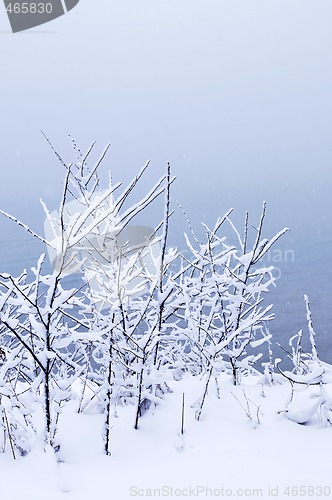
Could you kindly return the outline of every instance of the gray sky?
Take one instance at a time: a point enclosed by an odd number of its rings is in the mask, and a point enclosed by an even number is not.
[[[105,168],[111,168],[116,179],[129,179],[147,159],[152,159],[151,178],[157,178],[168,159],[172,162],[174,173],[178,176],[177,197],[202,188],[202,197],[213,195],[212,191],[231,186],[260,186],[257,193],[262,200],[261,186],[324,183],[331,180],[332,143],[331,138],[332,104],[331,96],[332,80],[332,3],[328,0],[142,0],[138,1],[81,0],[78,6],[65,16],[34,30],[13,35],[8,33],[9,26],[4,7],[0,7],[1,115],[1,197],[4,204],[17,193],[21,199],[52,198],[62,178],[62,172],[40,134],[41,129],[50,136],[67,161],[72,159],[67,133],[71,133],[83,150],[95,139],[101,151],[108,141],[113,145]]]

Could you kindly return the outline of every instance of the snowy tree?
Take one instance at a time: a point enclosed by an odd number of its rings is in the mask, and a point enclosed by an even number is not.
[[[289,345],[291,349],[288,355],[293,364],[293,368],[291,371],[285,370],[280,370],[279,365],[281,360],[277,360],[277,364],[278,370],[285,379],[289,382],[291,389],[291,394],[286,406],[285,410],[281,411],[289,419],[297,423],[302,424],[306,423],[318,414],[324,426],[332,424],[332,398],[325,387],[332,381],[332,373],[331,366],[321,361],[318,355],[316,343],[316,333],[313,324],[310,303],[307,295],[304,295],[308,333],[311,348],[311,352],[307,352],[302,346],[303,336],[303,330],[300,330],[297,335],[293,336],[289,341]]]
[[[217,379],[219,371],[231,371],[234,385],[240,382],[240,373],[254,370],[253,365],[262,357],[262,353],[256,354],[247,352],[248,349],[256,349],[272,337],[266,333],[266,323],[274,317],[270,312],[272,305],[263,307],[263,293],[268,292],[270,286],[274,284],[273,267],[259,267],[258,263],[271,247],[288,229],[284,229],[270,239],[262,238],[263,224],[266,208],[265,202],[252,248],[248,250],[248,214],[246,215],[243,239],[229,218],[231,211],[218,221],[212,230],[206,227],[206,241],[195,249],[187,237],[187,243],[194,258],[188,266],[188,272],[183,283],[184,300],[186,305],[183,311],[183,319],[187,324],[186,332],[190,340],[192,350],[200,360],[201,367],[207,374],[205,389],[197,414],[199,420],[211,377]],[[226,238],[218,236],[218,232],[225,221],[229,221],[237,237],[239,248],[227,244]]]
[[[32,269],[35,278],[29,283],[26,273],[16,279],[6,275],[1,275],[0,302],[0,322],[6,338],[6,342],[11,348],[1,369],[2,378],[11,389],[21,383],[28,385],[28,392],[38,400],[42,399],[45,418],[45,424],[44,437],[45,443],[54,445],[56,430],[57,417],[53,418],[52,405],[56,414],[60,414],[62,404],[71,397],[70,389],[73,377],[77,376],[81,369],[72,358],[72,354],[70,350],[71,335],[76,329],[77,325],[70,326],[66,312],[73,308],[73,299],[77,292],[75,289],[63,290],[58,274],[48,275],[43,275],[42,270],[44,255],[39,260],[37,267]]]
[[[34,279],[30,282],[25,273],[18,279],[3,275],[0,322],[8,338],[13,337],[22,350],[22,362],[17,364],[19,368],[19,377],[24,377],[30,384],[30,390],[42,393],[45,418],[45,442],[55,445],[56,424],[62,403],[70,397],[71,382],[84,372],[91,375],[90,369],[81,365],[88,360],[82,349],[89,333],[94,334],[98,316],[105,305],[113,309],[109,316],[114,323],[120,318],[122,337],[127,344],[131,334],[126,334],[127,329],[124,305],[128,298],[122,290],[141,287],[141,282],[136,286],[137,271],[142,272],[144,265],[138,267],[137,254],[132,257],[118,244],[121,234],[132,219],[164,191],[165,176],[138,202],[126,209],[124,204],[148,167],[148,163],[116,199],[114,192],[120,188],[120,183],[114,186],[110,180],[108,188],[101,190],[98,169],[107,152],[108,146],[93,166],[89,167],[88,162],[95,143],[93,143],[84,157],[74,143],[74,148],[77,156],[75,164],[65,164],[57,152],[58,157],[66,170],[63,193],[58,210],[51,213],[42,201],[46,219],[46,239],[35,233],[30,227],[8,214],[2,213],[46,244],[53,264],[53,272],[47,276],[42,273],[44,257],[40,259],[34,272]],[[63,285],[66,275],[81,271],[90,292],[74,289],[66,290]],[[108,352],[112,351],[120,328],[108,323],[101,331],[98,340],[103,343],[108,332]],[[79,318],[81,308],[86,311],[85,297],[91,301],[90,308],[93,313],[88,320]],[[109,383],[112,371],[109,359],[106,371]],[[52,405],[57,413],[53,419]],[[106,393],[110,392],[110,383]]]

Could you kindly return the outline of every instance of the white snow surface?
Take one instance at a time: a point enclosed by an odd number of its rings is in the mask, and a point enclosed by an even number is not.
[[[304,487],[307,494],[310,487],[332,489],[330,458],[332,439],[332,427],[323,427],[318,413],[305,425],[300,425],[286,418],[286,408],[291,392],[290,385],[284,382],[263,386],[259,377],[247,376],[240,386],[233,386],[226,376],[220,382],[220,399],[218,399],[214,380],[211,381],[200,421],[195,420],[195,409],[190,406],[202,396],[205,381],[195,377],[186,376],[183,380],[170,383],[173,392],[164,396],[164,404],[151,408],[141,417],[139,430],[133,428],[135,405],[118,406],[111,420],[111,456],[104,456],[102,437],[103,416],[98,413],[77,413],[77,402],[73,401],[65,408],[60,420],[58,437],[61,447],[57,454],[39,444],[25,457],[14,460],[8,451],[0,456],[1,498],[8,500],[24,499],[45,500],[66,499],[70,500],[103,499],[128,500],[132,498],[260,498],[293,498],[285,493],[287,487]],[[185,397],[184,435],[180,434],[183,393]],[[306,494],[301,498],[318,498],[318,495]],[[309,390],[307,404],[314,403]],[[249,407],[252,420],[245,414]]]

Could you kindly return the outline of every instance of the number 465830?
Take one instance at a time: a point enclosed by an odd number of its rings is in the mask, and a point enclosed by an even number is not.
[[[18,14],[42,14],[46,13],[48,14],[52,13],[53,7],[51,3],[45,3],[41,2],[37,3],[33,3],[27,2],[19,3],[9,3],[6,9],[8,13],[13,14],[11,13]]]

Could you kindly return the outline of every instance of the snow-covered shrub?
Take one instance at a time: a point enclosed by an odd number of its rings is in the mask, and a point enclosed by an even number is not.
[[[73,303],[73,298],[77,293],[76,289],[63,290],[61,282],[61,276],[56,272],[50,275],[43,275],[42,271],[44,256],[39,259],[37,267],[32,269],[33,277],[31,282],[25,273],[16,279],[6,275],[1,275],[0,292],[0,320],[7,345],[11,347],[1,369],[1,377],[6,387],[15,387],[20,383],[23,394],[27,392],[38,401],[42,399],[45,418],[45,427],[44,438],[46,443],[54,443],[57,419],[53,413],[59,413],[63,402],[71,398],[70,386],[72,377],[77,375],[82,368],[77,365],[73,359],[75,349],[72,343],[72,335],[78,326],[69,323]]]
[[[2,306],[0,320],[6,331],[6,336],[15,338],[22,352],[23,361],[19,365],[19,377],[25,376],[32,390],[43,394],[46,429],[45,440],[55,445],[56,424],[64,401],[70,398],[71,382],[82,375],[85,385],[88,379],[98,386],[96,390],[106,406],[106,435],[109,428],[110,399],[113,392],[119,396],[120,388],[113,385],[113,375],[120,372],[117,365],[123,369],[124,385],[131,385],[127,378],[136,378],[138,408],[142,402],[142,368],[137,367],[142,361],[145,367],[146,355],[151,359],[150,342],[141,339],[148,333],[142,330],[143,322],[150,327],[149,336],[157,337],[162,323],[163,301],[159,302],[159,309],[154,326],[148,325],[146,307],[138,307],[139,301],[132,305],[132,297],[142,295],[144,287],[148,290],[145,301],[149,305],[152,298],[151,289],[162,292],[163,268],[166,252],[166,242],[169,213],[169,188],[171,184],[170,169],[141,200],[128,208],[124,208],[129,196],[147,169],[148,163],[124,190],[115,198],[115,192],[122,184],[113,185],[111,181],[106,189],[101,190],[98,169],[109,147],[91,168],[88,163],[94,143],[84,157],[74,143],[76,163],[67,165],[58,157],[66,170],[63,193],[58,210],[52,212],[42,203],[46,218],[46,239],[36,234],[27,226],[8,214],[4,214],[45,243],[48,247],[54,270],[50,276],[42,276],[43,256],[34,271],[35,279],[29,284],[24,274],[18,281],[6,275],[2,293]],[[156,256],[155,269],[146,269],[143,253],[155,243],[156,237],[137,252],[128,247],[121,236],[128,223],[166,189],[167,193],[161,256]],[[81,273],[86,285],[81,295],[75,290],[66,290],[62,288],[63,279],[72,272]],[[102,361],[102,374],[94,376],[86,349],[92,348],[92,359],[96,351],[95,365]],[[154,365],[158,356],[158,341],[152,344]],[[104,448],[109,451],[107,443]]]
[[[303,332],[302,329],[294,336],[290,339],[289,344],[291,349],[288,355],[294,365],[292,371],[282,371],[279,367],[279,371],[290,384],[291,388],[291,394],[285,408],[281,413],[284,413],[287,418],[299,424],[304,424],[311,420],[313,417],[318,415],[324,425],[332,425],[332,396],[331,392],[332,372],[332,367],[319,359],[316,344],[316,333],[313,326],[312,317],[308,295],[304,295],[309,338],[311,348],[311,352],[307,352],[302,348]],[[280,360],[276,363],[279,364]]]
[[[86,294],[88,311],[86,315],[90,322],[89,330],[93,335],[83,335],[81,341],[88,337],[93,343],[93,351],[97,354],[95,361],[100,367],[100,371],[103,381],[99,393],[105,401],[105,451],[109,454],[109,436],[111,409],[111,402],[115,404],[122,401],[136,401],[135,429],[138,427],[139,418],[144,408],[152,403],[156,403],[165,389],[165,377],[162,373],[170,339],[166,331],[169,327],[166,322],[170,315],[168,305],[176,287],[167,279],[167,270],[176,257],[175,253],[166,248],[169,214],[171,177],[169,164],[165,181],[165,209],[164,218],[160,226],[163,234],[158,238],[156,230],[145,244],[134,251],[128,244],[119,245],[119,238],[114,241],[112,257],[106,265],[99,259],[100,255],[94,255],[87,265],[83,264],[88,286],[92,282],[94,286],[89,286]],[[137,213],[153,200],[160,189],[161,180],[154,189],[140,202],[127,213]],[[118,214],[116,233],[121,234],[122,216]],[[149,247],[160,242],[160,252],[156,253]],[[147,266],[140,264],[145,261],[146,254],[150,255],[151,264]],[[126,198],[138,179],[125,192]],[[114,200],[114,207],[119,206],[118,202]]]
[[[200,245],[196,239],[196,249],[187,238],[187,243],[192,255],[187,272],[182,282],[184,302],[182,318],[186,323],[185,333],[189,341],[191,350],[199,361],[201,371],[207,372],[205,390],[197,412],[197,417],[199,420],[211,377],[217,378],[220,371],[230,371],[235,385],[239,383],[241,373],[254,372],[254,365],[264,354],[254,352],[264,343],[270,341],[271,335],[266,333],[266,324],[274,317],[270,312],[272,305],[263,306],[263,295],[275,281],[272,271],[274,267],[259,267],[260,260],[271,247],[288,229],[284,229],[270,239],[263,239],[262,234],[266,208],[265,202],[252,248],[248,249],[248,213],[246,217],[244,234],[242,238],[230,220],[230,210],[223,218],[218,220],[212,231],[206,227],[206,242]],[[225,221],[229,221],[237,237],[238,247],[227,243],[226,237],[222,237],[217,234]]]
[[[130,195],[148,168],[146,164],[131,183],[121,191],[121,184],[113,185],[111,180],[106,188],[102,190],[98,170],[108,148],[93,166],[89,166],[93,144],[84,157],[74,144],[76,155],[75,164],[65,165],[64,190],[58,209],[52,212],[42,203],[46,218],[46,237],[35,234],[29,227],[5,214],[46,244],[54,270],[46,275],[43,255],[31,275],[25,273],[17,279],[2,273],[0,279],[0,450],[9,445],[25,454],[41,432],[33,424],[37,407],[41,408],[44,419],[44,441],[58,450],[57,430],[64,404],[76,397],[78,413],[98,408],[104,415],[103,435],[105,454],[111,454],[111,417],[117,413],[117,405],[131,403],[134,409],[133,425],[137,429],[145,409],[158,404],[169,389],[168,380],[179,380],[185,372],[205,377],[204,390],[196,409],[196,419],[200,418],[210,382],[214,378],[220,398],[219,376],[223,372],[232,377],[233,384],[240,384],[242,376],[253,372],[261,375],[257,368],[263,344],[268,344],[270,362],[264,366],[269,383],[273,379],[271,341],[268,325],[272,318],[271,305],[264,305],[264,295],[274,283],[273,268],[261,265],[261,259],[276,241],[286,232],[287,227],[270,239],[263,238],[263,224],[266,208],[265,203],[258,226],[253,235],[249,234],[248,213],[242,237],[230,219],[231,210],[217,222],[212,230],[205,226],[205,243],[187,241],[188,252],[182,255],[177,249],[168,248],[168,233],[171,216],[170,201],[170,188],[173,181],[169,164],[166,173],[138,202],[130,204]],[[150,231],[141,231],[144,237],[135,242],[129,237],[131,221],[162,194],[165,198],[163,216],[159,225]],[[235,245],[220,233],[226,223],[230,224],[236,237]],[[73,272],[81,278],[80,286],[68,288],[66,277]],[[330,411],[325,404],[324,415]]]

